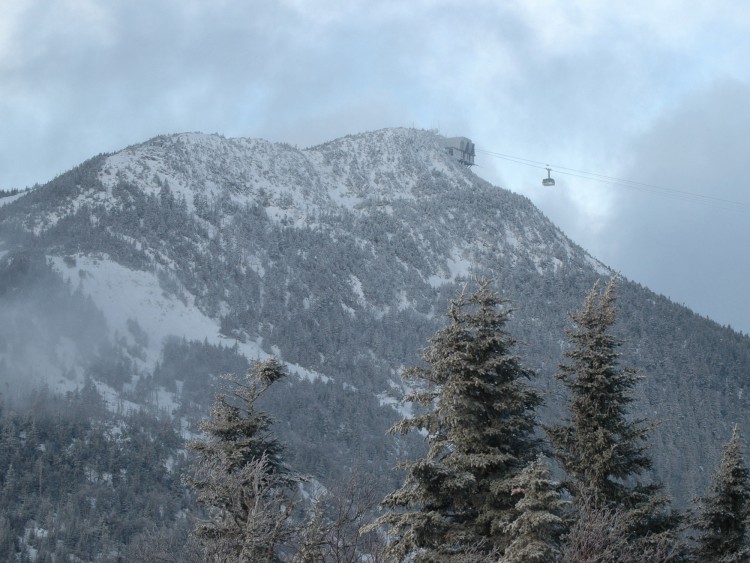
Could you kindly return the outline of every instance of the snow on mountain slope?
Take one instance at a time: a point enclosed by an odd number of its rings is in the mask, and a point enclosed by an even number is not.
[[[13,195],[5,197],[0,198],[0,207],[4,206],[13,202],[17,200],[22,197],[25,193],[26,192],[20,192],[20,193]]]
[[[253,139],[226,139],[217,135],[187,134],[158,137],[140,145],[130,147],[108,157],[102,167],[100,178],[105,187],[110,188],[121,180],[137,183],[144,188],[159,189],[157,182],[168,182],[175,195],[183,195],[190,204],[195,193],[214,195],[227,192],[236,202],[265,191],[276,192],[275,179],[292,174],[298,181],[286,184],[288,195],[315,182],[300,152],[290,147]]]
[[[387,426],[401,392],[400,369],[419,362],[419,352],[443,320],[449,302],[474,275],[490,276],[515,309],[509,329],[523,343],[518,354],[540,374],[537,383],[549,399],[541,415],[551,420],[565,414],[554,372],[562,357],[569,314],[597,280],[613,272],[571,241],[525,198],[489,184],[447,155],[435,133],[410,129],[388,129],[346,137],[302,150],[283,144],[192,133],[163,136],[90,161],[0,208],[0,262],[19,252],[42,251],[67,280],[102,311],[109,331],[133,342],[132,318],[149,338],[144,357],[133,359],[146,379],[163,353],[166,336],[184,337],[189,341],[234,344],[247,359],[275,354],[298,375],[276,405],[290,429],[297,424],[320,434],[290,439],[310,458],[315,440],[334,441],[337,452],[346,452],[358,432],[370,433],[361,447],[381,449],[368,458],[388,458],[390,445],[360,425],[371,422]],[[728,419],[737,420],[750,432],[749,405],[740,393],[750,362],[748,342],[623,279],[618,300],[626,364],[641,367],[646,374],[635,415],[661,413],[679,422],[679,428],[662,426],[657,432],[662,448],[697,458],[718,453],[716,438]],[[49,378],[59,377],[75,361],[81,362],[79,377],[92,359],[62,339],[48,338],[63,366]],[[684,498],[700,491],[702,475],[682,471],[667,453],[657,464],[662,475],[680,473]],[[187,407],[211,394],[210,389],[178,379],[173,388]],[[697,396],[709,414],[698,416],[691,410]],[[151,394],[165,393],[166,384],[152,383]],[[0,345],[0,360],[13,356]]]
[[[44,240],[56,269],[102,309],[113,334],[128,337],[128,322],[136,320],[150,337],[143,368],[153,369],[168,335],[217,343],[238,340],[249,358],[276,351],[314,376],[338,377],[337,368],[326,367],[332,351],[316,353],[318,360],[299,363],[307,354],[290,354],[278,340],[280,329],[288,337],[306,323],[319,324],[317,316],[341,309],[356,323],[384,322],[395,314],[421,316],[426,329],[438,321],[445,299],[471,275],[493,274],[512,288],[519,273],[530,270],[541,276],[565,276],[567,271],[583,269],[606,275],[610,272],[552,226],[526,199],[486,183],[448,155],[434,133],[409,129],[387,129],[346,137],[304,150],[256,139],[234,139],[196,133],[162,136],[92,160],[4,209],[6,220]],[[79,267],[69,268],[63,256],[74,257]],[[500,263],[502,273],[492,272]]]
[[[82,293],[92,299],[95,304],[104,314],[113,335],[134,339],[128,324],[135,321],[148,336],[148,342],[143,348],[145,355],[138,359],[141,369],[152,370],[160,359],[164,342],[169,338],[178,338],[190,341],[206,341],[212,345],[235,346],[246,358],[263,360],[269,357],[258,342],[252,341],[243,342],[221,335],[218,322],[202,313],[194,304],[194,298],[187,293],[184,301],[163,291],[157,276],[151,272],[128,269],[106,257],[76,256],[76,267],[69,266],[62,258],[53,256],[48,258],[55,269],[68,283],[75,284]],[[327,377],[291,363],[287,370],[298,377],[313,380]]]
[[[462,251],[461,260],[475,260],[468,254],[476,254],[476,242],[491,247],[511,261],[531,255],[539,273],[560,267],[555,261],[564,259],[550,245],[553,241],[567,258],[584,259],[587,255],[550,224],[526,199],[488,184],[451,158],[440,146],[440,137],[430,132],[407,129],[387,129],[348,137],[303,150],[255,139],[227,139],[221,136],[190,133],[159,137],[105,157],[98,165],[97,185],[80,185],[76,195],[53,208],[39,209],[29,219],[37,236],[54,226],[60,218],[76,213],[82,206],[115,209],[122,205],[112,190],[124,183],[136,186],[145,195],[157,195],[167,186],[175,198],[184,202],[190,212],[196,212],[196,205],[233,206],[238,209],[250,205],[261,205],[266,216],[279,224],[301,228],[317,225],[326,215],[348,213],[355,219],[384,213],[391,216],[411,210],[409,220],[418,220],[417,214],[432,213],[436,223],[430,227],[441,237],[450,236]],[[452,208],[456,203],[466,206],[473,196],[487,200],[481,217]],[[431,242],[424,240],[423,225],[415,225],[411,235],[419,247],[427,248]],[[222,226],[205,224],[211,235]],[[224,213],[224,224],[235,214]],[[438,272],[423,272],[427,277]]]
[[[112,331],[124,336],[129,335],[128,322],[136,320],[149,337],[144,363],[151,369],[159,359],[164,339],[170,336],[183,337],[189,340],[202,340],[206,338],[213,343],[220,343],[218,322],[209,318],[192,305],[192,300],[189,296],[184,302],[174,296],[164,293],[154,272],[131,270],[105,257],[97,258],[85,256],[76,256],[76,267],[68,267],[60,257],[49,257],[55,268],[70,284],[76,284],[85,295],[89,296],[104,314]],[[259,349],[253,348],[248,350],[251,356],[258,356]]]
[[[470,189],[476,177],[446,155],[437,144],[437,136],[423,131],[387,129],[367,134],[348,137],[303,150],[255,139],[229,139],[216,135],[189,133],[158,137],[142,144],[129,147],[107,157],[98,176],[108,190],[122,180],[137,183],[142,189],[158,191],[162,182],[167,182],[175,195],[183,195],[190,205],[196,192],[210,195],[227,194],[238,203],[248,199],[269,198],[270,207],[311,212],[336,206],[354,209],[363,202],[378,198],[415,199],[423,195],[418,188],[424,181],[426,172],[454,175],[452,189]]]

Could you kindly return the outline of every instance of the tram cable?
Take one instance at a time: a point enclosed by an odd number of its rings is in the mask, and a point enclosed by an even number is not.
[[[627,188],[647,193],[710,205],[720,208],[750,212],[750,203],[743,202],[661,186],[654,184],[642,182],[591,172],[559,165],[549,164],[539,161],[484,149],[476,148],[476,152],[518,164],[548,171],[547,178],[543,178],[543,186],[555,186],[554,181],[550,176],[550,170],[554,170],[555,174],[559,174]]]

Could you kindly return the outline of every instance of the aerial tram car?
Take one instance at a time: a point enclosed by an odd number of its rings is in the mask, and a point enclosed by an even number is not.
[[[548,177],[547,178],[543,178],[542,183],[543,186],[553,186],[555,185],[555,181],[551,176],[551,170],[549,167],[545,167],[548,173]]]
[[[439,143],[452,158],[465,166],[470,167],[475,165],[475,145],[469,138],[463,137],[454,137],[450,138],[440,138]],[[534,163],[539,164],[534,161],[519,158],[488,151],[483,151],[491,155],[510,160],[537,167]],[[547,171],[547,177],[542,179],[542,186],[549,187],[555,186],[555,179],[551,177],[551,168],[548,164],[545,168]]]

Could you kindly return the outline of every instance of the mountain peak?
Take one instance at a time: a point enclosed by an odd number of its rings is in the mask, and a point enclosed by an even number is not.
[[[165,135],[86,162],[50,182],[0,207],[0,253],[31,252],[70,284],[57,284],[61,295],[74,286],[102,312],[96,324],[83,321],[68,330],[67,319],[46,318],[65,308],[43,301],[29,314],[20,306],[0,336],[12,345],[0,346],[0,369],[22,373],[31,371],[74,388],[90,370],[92,353],[80,326],[94,326],[97,339],[110,341],[135,369],[101,385],[126,385],[133,397],[138,389],[155,397],[179,393],[184,404],[210,394],[198,379],[165,390],[153,376],[167,337],[232,343],[247,357],[277,356],[311,387],[298,387],[300,402],[283,404],[306,407],[313,388],[339,414],[342,403],[352,408],[351,424],[369,423],[373,412],[385,422],[401,388],[397,376],[402,366],[418,363],[418,351],[441,322],[448,301],[474,276],[489,276],[518,307],[510,328],[527,344],[521,352],[539,373],[554,412],[560,402],[553,375],[559,359],[568,316],[597,279],[612,273],[567,238],[525,198],[484,182],[447,151],[453,141],[432,132],[399,127],[352,135],[305,149],[259,139],[232,138],[196,133]],[[742,391],[747,365],[747,339],[733,345],[731,335],[623,279],[620,301],[624,328],[633,346],[627,362],[652,372],[641,400],[650,413],[658,409],[683,426],[660,434],[662,441],[701,459],[712,446],[722,417],[748,421]],[[348,430],[330,420],[325,426],[341,451],[346,449]],[[705,403],[706,418],[695,417],[690,404]],[[695,474],[682,491],[686,497],[695,493]],[[47,287],[29,293],[28,300],[51,294]],[[665,475],[675,470],[666,461],[658,469]],[[316,441],[300,440],[300,452]],[[310,417],[322,415],[316,401]],[[721,365],[721,379],[710,371]],[[329,382],[324,390],[311,382]],[[298,428],[311,426],[300,419]]]
[[[274,202],[283,209],[326,209],[332,206],[342,206],[353,209],[367,201],[424,198],[424,185],[435,184],[434,178],[448,175],[452,177],[450,189],[470,188],[476,178],[445,151],[445,139],[430,131],[404,128],[393,128],[351,135],[302,150],[285,143],[273,143],[262,139],[228,138],[216,134],[186,133],[158,136],[144,143],[128,147],[106,158],[100,176],[103,185],[109,190],[120,181],[131,182],[150,192],[157,191],[167,184],[176,195],[182,195],[190,204],[197,193],[213,198],[223,194],[239,204],[249,201]]]

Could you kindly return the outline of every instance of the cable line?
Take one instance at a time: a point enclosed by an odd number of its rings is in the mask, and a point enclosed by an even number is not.
[[[555,173],[623,187],[635,190],[684,200],[713,205],[726,209],[750,211],[750,203],[743,202],[676,189],[638,181],[630,180],[558,165],[551,165],[543,162],[488,150],[476,148],[476,152],[484,154],[519,164],[544,170],[553,169]]]

